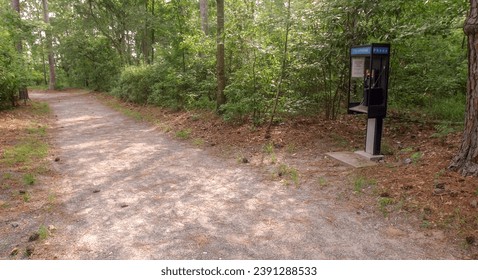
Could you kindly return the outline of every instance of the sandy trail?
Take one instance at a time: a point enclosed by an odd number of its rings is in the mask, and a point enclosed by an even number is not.
[[[57,118],[53,134],[60,161],[54,164],[63,178],[56,186],[60,208],[54,221],[57,229],[54,236],[50,238],[39,258],[77,259],[451,259],[459,256],[437,236],[427,236],[410,228],[393,228],[384,221],[363,214],[359,215],[351,209],[343,209],[310,188],[305,187],[297,189],[270,180],[260,171],[246,165],[213,156],[206,151],[172,139],[149,125],[132,120],[102,105],[94,98],[86,94],[59,93],[55,94],[31,93],[32,99],[48,102]]]

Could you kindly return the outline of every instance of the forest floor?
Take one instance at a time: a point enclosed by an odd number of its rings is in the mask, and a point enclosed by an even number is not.
[[[13,259],[29,258],[34,259],[478,259],[478,179],[459,175],[446,169],[459,144],[460,133],[447,127],[401,120],[392,116],[385,120],[384,143],[385,160],[374,167],[355,169],[326,156],[326,152],[359,150],[363,148],[365,125],[364,116],[342,116],[336,121],[326,121],[316,117],[298,117],[279,122],[273,128],[270,138],[265,138],[265,127],[253,127],[248,121],[238,124],[229,124],[213,114],[199,111],[173,112],[153,107],[127,104],[108,96],[71,90],[62,92],[32,92],[31,99],[49,103],[54,116],[33,119],[26,108],[0,113],[1,154],[24,134],[29,135],[32,125],[39,127],[48,126],[46,140],[51,146],[48,159],[28,167],[39,175],[36,184],[24,184],[14,178],[20,172],[0,161],[1,182],[0,258]]]

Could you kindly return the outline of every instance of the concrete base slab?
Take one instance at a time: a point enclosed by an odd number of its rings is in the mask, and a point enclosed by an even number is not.
[[[376,162],[372,161],[369,159],[355,152],[331,152],[325,154],[339,161],[349,165],[356,168],[367,167],[376,165]]]
[[[368,159],[369,160],[378,162],[379,161],[383,159],[385,157],[382,155],[373,155],[364,151],[356,151],[355,153],[359,155]]]

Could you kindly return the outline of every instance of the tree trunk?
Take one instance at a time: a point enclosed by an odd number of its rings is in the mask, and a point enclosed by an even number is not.
[[[281,72],[280,74],[275,97],[274,104],[270,119],[269,124],[266,131],[266,138],[270,138],[270,132],[274,119],[277,109],[279,99],[282,88],[283,79],[284,79],[286,72],[287,61],[288,51],[288,42],[290,27],[291,7],[290,9],[291,2],[292,1],[288,0],[287,5],[287,11],[286,28],[285,33],[284,50],[282,59]]]
[[[208,35],[208,28],[209,30],[208,22],[208,0],[200,0],[200,9],[201,25],[202,31],[206,34],[204,35]]]
[[[15,10],[20,16],[20,4],[19,0],[12,0],[12,5],[11,3],[13,10]],[[16,42],[16,48],[19,53],[22,53],[22,44],[21,40],[20,40]]]
[[[217,56],[216,54],[217,62],[217,94],[216,101],[217,105],[216,109],[219,113],[220,109],[220,106],[226,103],[226,98],[224,94],[225,84],[226,84],[225,77],[225,58],[224,35],[224,0],[216,0],[217,6]]]
[[[28,90],[25,85],[21,85],[19,89],[19,99],[25,101],[29,99],[28,92]],[[20,7],[20,1],[18,0],[12,0],[11,4],[13,9],[18,13],[21,18]],[[21,39],[16,42],[16,49],[19,54],[22,54],[23,50],[22,43]],[[16,104],[15,100],[12,101],[14,107]]]
[[[51,31],[47,29],[45,32],[46,36],[47,46],[48,55],[49,71],[50,76],[49,81],[49,89],[54,91],[56,83],[55,66],[52,43],[52,38]],[[48,27],[49,24],[49,17],[48,4],[47,0],[42,0],[43,10],[44,21]]]
[[[468,39],[468,70],[467,93],[465,127],[463,134],[462,141],[460,149],[449,167],[452,170],[461,172],[464,176],[469,175],[478,176],[478,0],[470,0],[470,10],[464,25],[464,32]]]
[[[151,42],[150,46],[151,50],[150,49],[151,58],[150,60],[152,64],[154,61],[154,55],[155,51],[154,47],[155,39],[155,31],[154,24],[153,24],[151,28],[151,34],[150,38],[151,38],[150,42]],[[155,0],[152,0],[152,5],[151,10],[152,20],[154,23],[155,18]]]
[[[141,48],[143,59],[143,63],[146,64],[151,64],[150,56],[151,44],[151,39],[150,35],[151,33],[149,29],[151,21],[153,20],[148,17],[145,18],[144,24],[144,28],[143,33],[141,37]],[[149,12],[148,7],[149,1],[145,1],[144,11],[142,11],[146,14]]]

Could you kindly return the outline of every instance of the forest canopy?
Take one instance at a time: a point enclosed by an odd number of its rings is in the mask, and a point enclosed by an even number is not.
[[[224,91],[227,102],[220,107],[224,118],[231,121],[252,120],[256,125],[264,122],[272,112],[276,93],[280,96],[277,108],[280,115],[308,114],[334,118],[344,110],[343,104],[347,89],[349,60],[348,51],[351,46],[379,42],[391,43],[390,106],[398,112],[416,111],[435,119],[460,122],[464,119],[467,66],[465,36],[462,29],[468,5],[467,0],[291,0],[247,0],[243,1],[224,1],[224,51],[226,85]],[[217,25],[216,0],[48,0],[49,22],[44,21],[44,0],[20,1],[20,16],[11,7],[12,1],[0,0],[0,107],[10,106],[13,97],[21,86],[44,87],[50,79],[48,72],[48,53],[53,53],[57,87],[82,87],[111,93],[128,101],[176,109],[200,108],[214,110],[216,103],[216,61]],[[24,50],[20,54],[15,47],[20,41]]]

